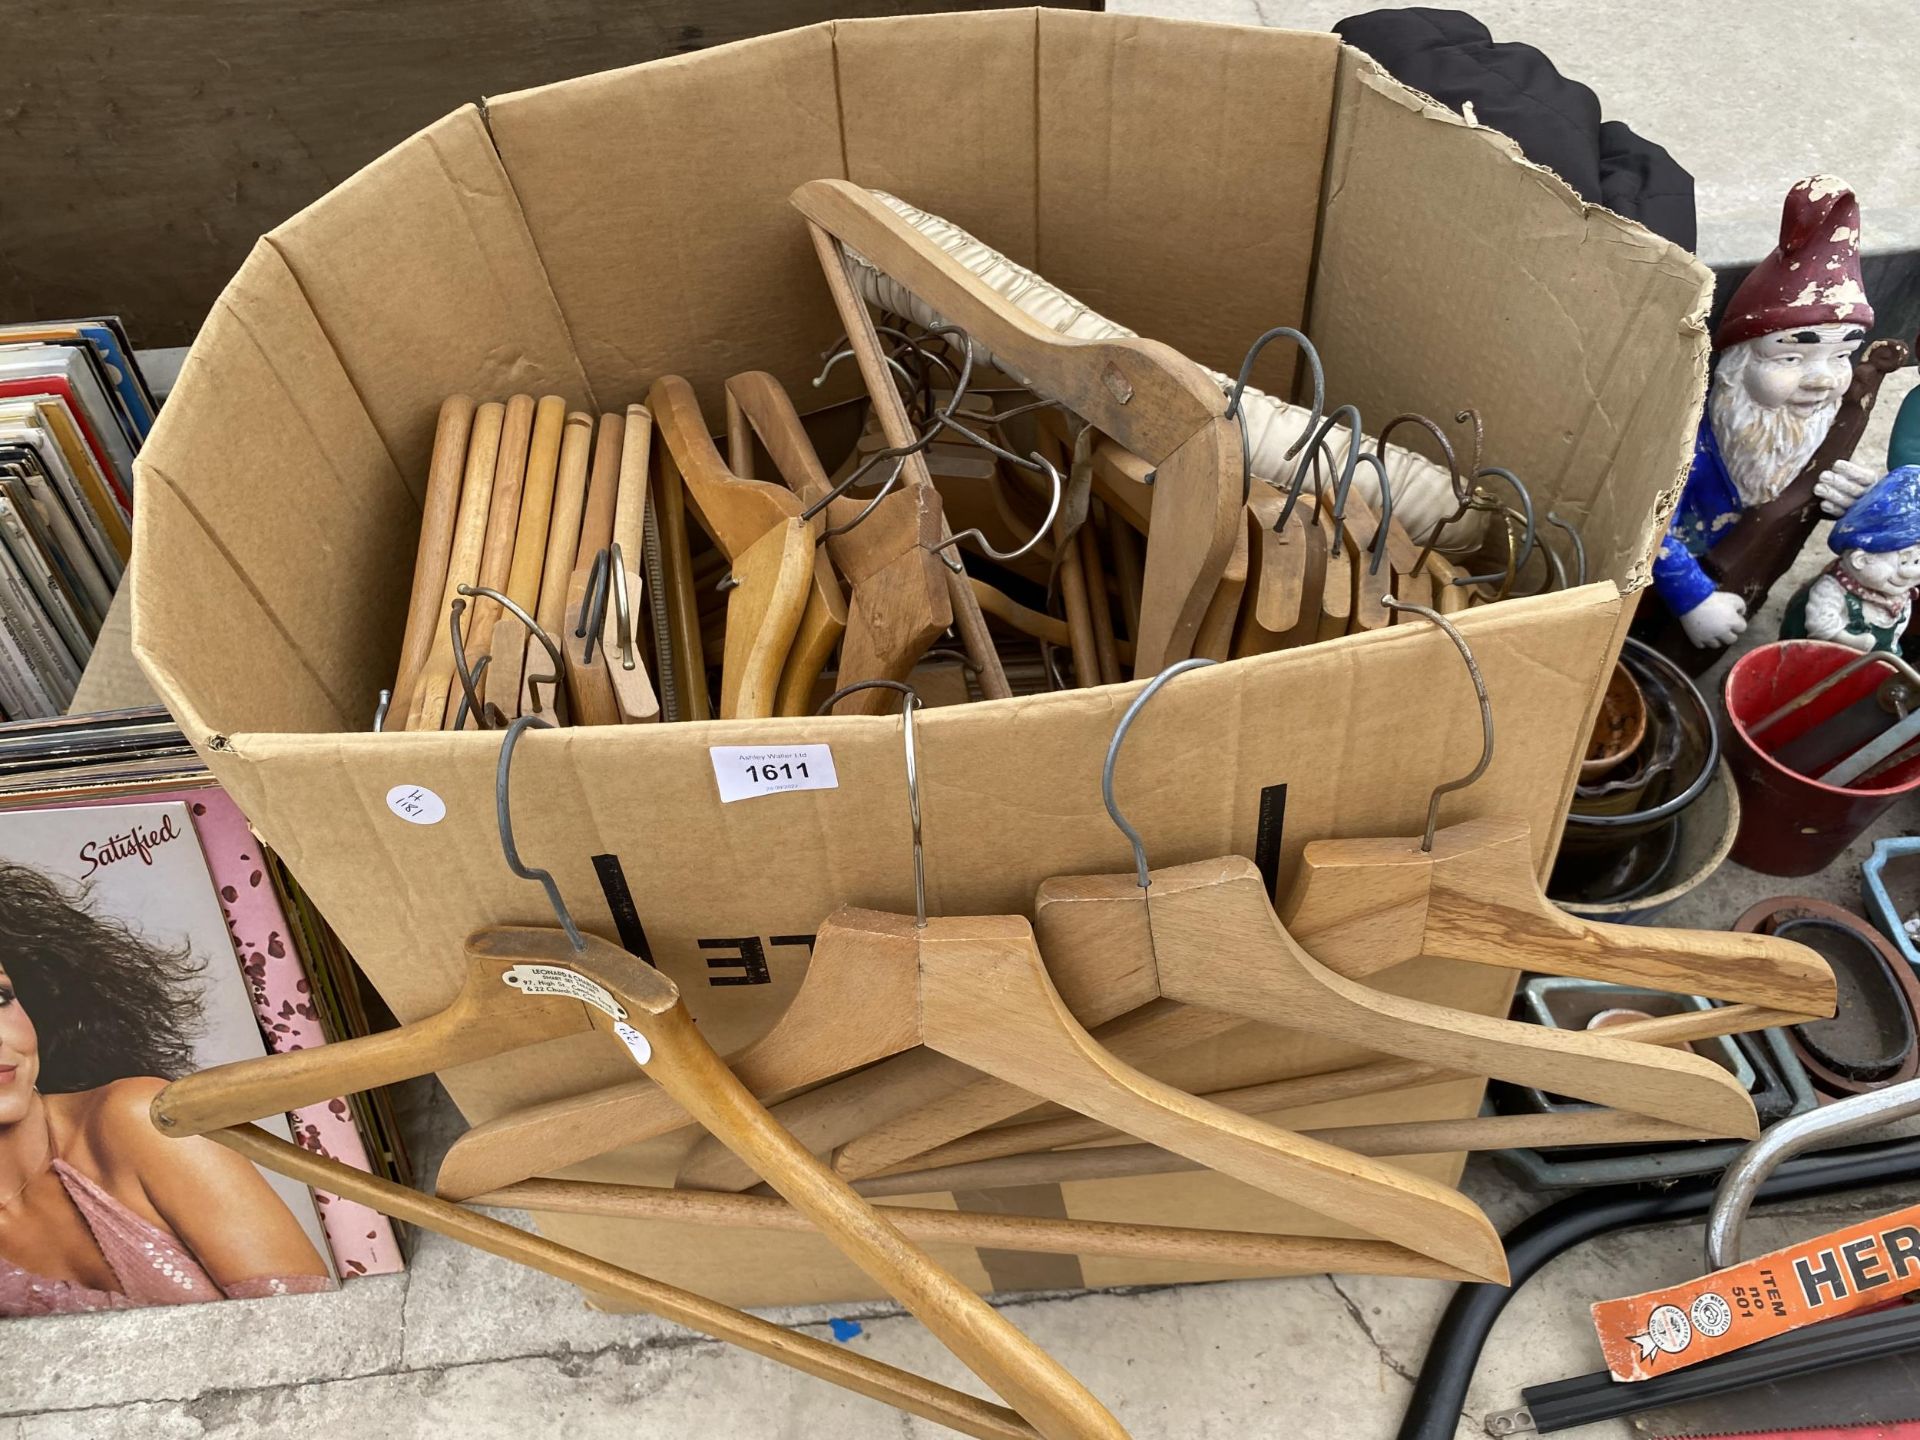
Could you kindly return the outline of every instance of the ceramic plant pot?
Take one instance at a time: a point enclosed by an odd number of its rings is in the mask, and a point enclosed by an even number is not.
[[[1862,897],[1867,914],[1910,965],[1920,969],[1920,945],[1905,929],[1906,918],[1920,911],[1920,837],[1903,836],[1880,839],[1862,868]]]
[[[1815,898],[1790,896],[1761,901],[1735,921],[1734,930],[1776,935],[1809,946],[1829,962],[1836,978],[1838,1004],[1835,1016],[1787,1028],[1788,1041],[1818,1091],[1833,1099],[1908,1081],[1920,1073],[1920,979],[1896,949],[1860,916]]]
[[[1601,922],[1644,924],[1706,882],[1728,858],[1740,821],[1740,799],[1727,764],[1722,760],[1712,780],[1693,803],[1671,821],[1664,831],[1658,830],[1624,848],[1614,862],[1616,866],[1641,866],[1649,854],[1656,861],[1649,880],[1639,881],[1637,872],[1609,893],[1606,875],[1595,870],[1589,857],[1563,850],[1548,886],[1549,895],[1560,908],[1574,915]]]
[[[1674,663],[1637,640],[1628,639],[1621,657],[1643,695],[1646,715],[1645,735],[1630,766],[1592,786],[1578,785],[1563,834],[1561,854],[1596,863],[1603,857],[1612,857],[1664,827],[1696,801],[1709,786],[1718,763],[1719,743],[1711,709],[1697,688]]]
[[[1849,647],[1824,641],[1792,640],[1761,646],[1734,663],[1726,679],[1729,758],[1743,801],[1743,823],[1732,856],[1746,866],[1776,876],[1802,876],[1820,871],[1897,800],[1920,789],[1920,754],[1877,776],[1868,785],[1832,786],[1790,767],[1779,756],[1800,753],[1822,725],[1851,726],[1891,673],[1880,665],[1869,665],[1754,733],[1770,717],[1860,657]]]
[[[1616,663],[1580,768],[1580,784],[1590,785],[1608,776],[1633,757],[1646,737],[1647,711],[1645,698],[1630,668],[1625,663]]]

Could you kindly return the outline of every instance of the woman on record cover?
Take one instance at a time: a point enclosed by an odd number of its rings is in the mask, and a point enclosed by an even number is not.
[[[61,1313],[323,1290],[332,1285],[326,1265],[292,1214],[251,1163],[208,1138],[170,1139],[151,1126],[148,1105],[166,1081],[194,1068],[192,1039],[201,1010],[192,955],[156,948],[116,921],[101,917],[33,868],[0,862],[0,1316]]]

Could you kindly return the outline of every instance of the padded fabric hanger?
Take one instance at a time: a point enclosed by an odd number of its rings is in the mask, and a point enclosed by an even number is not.
[[[1145,340],[1072,341],[1042,325],[992,290],[864,188],[840,180],[815,180],[796,189],[792,201],[817,230],[816,246],[830,236],[933,307],[944,320],[960,327],[1037,394],[1064,402],[1083,419],[1153,466],[1158,511],[1147,549],[1136,665],[1156,671],[1190,651],[1229,558],[1244,500],[1237,428],[1224,418],[1224,396],[1201,369],[1169,347]],[[849,280],[847,300],[865,313]]]
[[[686,1304],[688,1297],[611,1266],[571,1275],[755,1351],[975,1435],[1037,1434],[1050,1440],[1125,1440],[1126,1433],[1090,1393],[974,1292],[932,1261],[775,1123],[703,1040],[671,980],[617,946],[579,933],[548,873],[524,867],[512,842],[506,787],[514,746],[530,719],[521,719],[505,732],[497,790],[502,841],[510,869],[544,884],[562,928],[495,927],[469,938],[467,980],[452,1006],[425,1022],[337,1045],[222,1066],[171,1084],[153,1102],[155,1124],[171,1136],[207,1134],[277,1169],[294,1147],[265,1146],[244,1122],[331,1095],[365,1089],[590,1029],[612,1033],[635,1062],[701,1124],[725,1136],[836,1246],[916,1316],[1030,1425],[889,1367],[852,1367],[826,1358],[832,1349],[710,1303]],[[453,1208],[415,1195],[407,1217],[463,1240],[485,1235],[493,1248],[536,1264],[562,1250]]]

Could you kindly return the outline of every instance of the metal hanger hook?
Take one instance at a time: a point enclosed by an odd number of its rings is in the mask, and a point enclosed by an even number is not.
[[[1482,752],[1474,768],[1463,777],[1436,785],[1431,795],[1421,849],[1423,853],[1430,853],[1433,847],[1441,798],[1447,793],[1467,787],[1479,779],[1490,765],[1494,752],[1494,732],[1492,712],[1484,679],[1470,648],[1455,626],[1435,609],[1401,601],[1388,597],[1382,603],[1392,610],[1417,614],[1438,626],[1448,637],[1459,651],[1475,689],[1483,728]]]
[[[816,710],[815,715],[828,715],[839,700],[858,691],[880,688],[895,690],[905,697],[902,704],[903,741],[911,826],[916,928],[925,929],[927,922],[926,896],[921,809],[918,779],[913,714],[923,703],[913,687],[903,682],[885,679],[876,679],[853,683],[835,691]]]
[[[1062,502],[1064,486],[1063,478],[1057,468],[1037,452],[1033,452],[1033,457],[1050,480],[1052,493],[1048,512],[1042,523],[1026,541],[1011,551],[999,551],[978,527],[969,528],[929,548],[932,554],[957,546],[963,539],[971,538],[977,541],[981,551],[996,561],[1011,561],[1024,556],[1050,534]],[[956,560],[947,562],[952,568],[961,569]]]
[[[1458,586],[1492,583],[1509,577],[1525,565],[1532,554],[1536,540],[1536,524],[1532,498],[1527,488],[1510,469],[1499,466],[1486,466],[1475,470],[1473,477],[1475,481],[1490,477],[1505,480],[1520,499],[1525,523],[1524,536],[1510,568],[1505,572],[1496,572],[1483,576],[1457,576],[1452,583]]]
[[[1283,460],[1292,460],[1320,425],[1324,408],[1325,386],[1323,365],[1317,349],[1305,334],[1291,327],[1279,326],[1270,329],[1257,338],[1246,354],[1235,382],[1230,391],[1224,418],[1238,421],[1242,453],[1243,483],[1243,504],[1251,493],[1250,442],[1244,420],[1240,415],[1240,405],[1254,365],[1260,353],[1272,340],[1283,337],[1293,341],[1307,361],[1313,377],[1313,399],[1308,422],[1295,442],[1282,456]]]
[[[1204,658],[1191,658],[1174,663],[1155,676],[1125,712],[1117,725],[1106,755],[1102,771],[1102,795],[1106,810],[1115,824],[1128,839],[1134,857],[1138,884],[1143,890],[1150,887],[1149,868],[1142,838],[1118,807],[1114,791],[1114,778],[1122,743],[1139,713],[1161,688],[1174,678],[1189,671],[1214,665],[1220,662]]]
[[[513,754],[522,734],[530,727],[552,728],[551,723],[535,714],[516,718],[505,730],[496,772],[496,818],[502,853],[508,867],[518,878],[535,880],[540,883],[554,912],[576,953],[583,953],[586,948],[582,937],[551,873],[547,870],[528,866],[521,860],[513,834],[510,798],[510,778]]]
[[[505,710],[489,701],[482,701],[478,692],[480,681],[492,657],[483,656],[478,666],[469,668],[461,619],[467,607],[467,599],[463,597],[454,599],[450,606],[449,625],[454,669],[462,690],[462,699],[454,719],[454,730],[464,730],[467,717],[470,713],[481,729],[501,729],[506,723]]]
[[[538,685],[550,685],[555,714],[562,725],[572,724],[563,678],[565,671],[564,655],[559,646],[540,624],[519,604],[506,594],[491,587],[461,584],[456,592],[463,597],[483,597],[492,599],[522,624],[546,651],[554,667],[551,676],[530,676],[525,680],[537,707],[539,702]]]
[[[1574,584],[1579,585],[1587,584],[1587,556],[1583,538],[1577,528],[1571,523],[1560,518],[1556,511],[1550,510],[1546,517],[1547,523],[1565,531],[1570,538],[1573,547],[1575,560],[1575,573]]]
[[[1317,458],[1321,446],[1336,425],[1345,424],[1349,432],[1347,448],[1340,477],[1335,486],[1334,534],[1329,552],[1339,556],[1346,500],[1357,464],[1363,438],[1361,419],[1356,407],[1349,404],[1337,408],[1321,422],[1297,465],[1278,524],[1284,524],[1298,502],[1309,463]]]
[[[377,702],[372,729],[374,733],[383,733],[385,724],[392,700],[392,690],[383,687],[378,693]]]
[[[1385,463],[1376,452],[1363,452],[1358,457],[1358,462],[1370,464],[1377,474],[1381,496],[1381,503],[1375,536],[1368,548],[1371,555],[1367,570],[1370,576],[1377,576],[1382,561],[1387,553],[1389,535],[1392,519],[1393,495]]]

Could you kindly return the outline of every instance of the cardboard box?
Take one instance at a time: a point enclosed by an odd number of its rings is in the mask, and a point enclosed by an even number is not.
[[[1489,452],[1584,533],[1595,584],[1463,617],[1495,706],[1499,753],[1484,780],[1447,798],[1442,819],[1525,814],[1545,868],[1609,666],[1689,454],[1704,389],[1709,272],[1671,244],[1578,199],[1504,140],[1424,101],[1327,36],[1050,10],[835,23],[493,99],[445,117],[264,238],[220,299],[142,459],[134,627],[137,655],[216,773],[324,908],[397,1014],[418,1018],[452,997],[466,933],[489,922],[547,923],[540,888],[510,876],[493,829],[493,736],[366,733],[398,650],[434,413],[444,394],[551,390],[597,410],[623,407],[669,369],[690,377],[713,416],[727,374],[767,367],[799,394],[838,326],[789,191],[808,178],[846,175],[947,215],[1119,320],[1226,371],[1266,326],[1302,324],[1322,346],[1332,400],[1356,402],[1375,425],[1401,410],[1485,415]],[[897,717],[581,729],[528,736],[516,761],[516,833],[523,854],[552,870],[584,925],[615,934],[594,857],[615,857],[658,962],[723,1051],[766,1028],[805,974],[808,935],[837,903],[910,909],[912,871]],[[1285,812],[1269,847],[1283,885],[1309,839],[1418,833],[1433,784],[1467,771],[1479,752],[1479,716],[1454,647],[1427,627],[1404,627],[1205,670],[1169,686],[1129,739],[1119,789],[1158,866],[1257,848],[1262,799]],[[1047,875],[1126,870],[1129,851],[1100,806],[1099,764],[1132,685],[930,711],[918,724],[930,906],[939,914],[1025,911]],[[546,1232],[678,1284],[751,1303],[866,1297],[872,1284],[814,1239],[553,1217]],[[1077,1216],[1343,1234],[1339,1226],[1214,1175],[1077,1184],[1031,1200]],[[561,1042],[444,1077],[470,1121],[626,1077],[604,1046]],[[839,788],[719,804],[709,745],[830,742]],[[1238,1036],[1166,1072],[1197,1089],[1332,1068],[1357,1056],[1308,1035]],[[1147,1283],[1229,1272],[942,1250],[941,1257],[979,1286]],[[1507,1003],[1504,972],[1420,961],[1387,977],[1394,988],[1490,1013]],[[1287,1116],[1300,1125],[1471,1113],[1480,1087],[1468,1082]],[[595,1161],[579,1173],[664,1183],[683,1135]],[[429,787],[447,806],[439,825],[407,824],[385,800],[400,785]],[[1459,1156],[1408,1162],[1451,1178]]]

